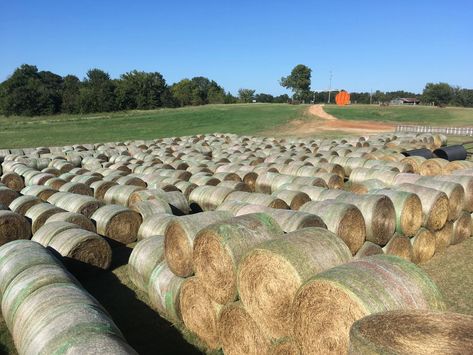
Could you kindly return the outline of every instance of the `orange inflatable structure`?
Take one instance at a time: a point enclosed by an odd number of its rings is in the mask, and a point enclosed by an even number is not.
[[[337,105],[342,106],[349,104],[350,100],[350,95],[349,93],[345,91],[341,91],[336,95],[335,100]]]

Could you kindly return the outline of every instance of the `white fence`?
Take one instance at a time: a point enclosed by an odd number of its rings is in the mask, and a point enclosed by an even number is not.
[[[423,133],[437,133],[447,135],[469,136],[473,136],[473,127],[438,127],[428,126],[406,125],[398,125],[396,128],[396,132],[400,132]]]

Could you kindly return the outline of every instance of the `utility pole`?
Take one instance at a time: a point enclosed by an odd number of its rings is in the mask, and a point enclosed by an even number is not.
[[[330,104],[331,98],[331,93],[332,77],[332,71],[330,71],[329,83],[328,98],[328,104]]]
[[[372,89],[370,89],[370,106],[372,103]]]

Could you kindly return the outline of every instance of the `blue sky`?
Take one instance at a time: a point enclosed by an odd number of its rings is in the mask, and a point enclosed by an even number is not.
[[[287,92],[277,84],[280,77],[289,73],[293,66],[300,63],[308,65],[313,69],[312,88],[318,90],[328,88],[329,72],[333,71],[333,87],[351,91],[388,90],[404,89],[420,92],[427,81],[445,81],[453,85],[473,88],[473,0],[429,1],[247,1],[202,1],[48,0],[0,0],[0,81],[5,80],[18,65],[25,63],[37,65],[40,70],[50,70],[61,75],[74,74],[83,79],[88,69],[96,67],[107,71],[114,78],[129,70],[160,71],[170,84],[183,78],[202,75],[213,79],[234,93],[240,88],[251,88],[261,92],[279,94]]]

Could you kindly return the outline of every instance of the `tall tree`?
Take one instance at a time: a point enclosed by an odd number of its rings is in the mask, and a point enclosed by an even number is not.
[[[440,82],[441,83],[427,83],[423,91],[422,100],[427,103],[433,103],[437,106],[444,106],[450,103],[454,96],[454,90],[449,84]]]
[[[151,109],[163,106],[161,98],[162,95],[166,89],[166,82],[162,75],[158,72],[154,72],[148,73],[135,70],[121,75],[120,79],[117,83],[117,88],[116,92],[118,105],[120,109]]]
[[[92,69],[87,72],[87,75],[80,90],[81,111],[85,113],[94,112],[108,112],[117,110],[115,95],[115,85],[110,78],[109,74],[99,69]]]
[[[79,78],[73,75],[68,75],[63,79],[62,102],[62,112],[71,114],[80,112],[80,86],[81,84]]]
[[[178,103],[180,107],[190,105],[192,101],[193,90],[191,81],[188,79],[183,79],[177,83],[173,84],[171,88],[171,92],[174,97]]]
[[[284,87],[293,91],[294,95],[294,99],[299,100],[303,100],[310,95],[311,75],[311,71],[312,71],[309,67],[301,64],[295,66],[292,70],[290,75],[286,77],[282,77],[280,81],[280,85]]]
[[[243,103],[251,103],[254,98],[255,90],[242,88],[238,90],[239,101]]]

